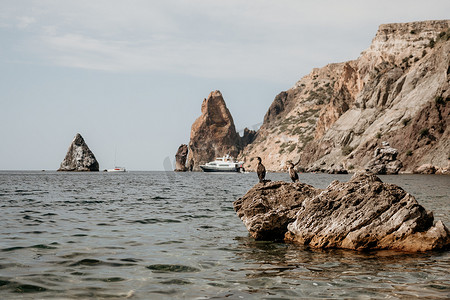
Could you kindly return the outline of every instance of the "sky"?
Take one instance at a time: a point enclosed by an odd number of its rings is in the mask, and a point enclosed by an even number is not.
[[[355,1],[235,0],[166,0],[162,1],[132,0],[127,1],[111,0],[0,0],[0,170],[56,170],[64,158],[70,144],[77,133],[81,134],[99,162],[101,171],[119,165],[131,170],[165,170],[164,161],[170,160],[172,165],[178,146],[189,141],[191,125],[200,114],[201,103],[211,91],[220,90],[231,113],[238,131],[247,127],[257,130],[275,96],[291,87],[314,68],[331,63],[356,59],[370,44],[380,24],[445,19],[450,17],[450,0]]]

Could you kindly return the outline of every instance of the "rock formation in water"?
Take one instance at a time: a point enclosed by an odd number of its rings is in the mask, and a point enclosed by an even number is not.
[[[397,159],[398,151],[397,149],[390,147],[389,143],[383,141],[382,147],[376,148],[373,159],[367,164],[366,170],[375,174],[398,174],[402,167],[402,163]]]
[[[245,147],[239,159],[249,158],[244,168],[254,170],[255,162],[250,159],[260,155],[268,170],[281,171],[287,161],[298,162],[297,167],[312,171],[334,172],[363,170],[372,158],[373,151],[381,145],[381,141],[386,141],[398,151],[398,158],[403,164],[402,172],[411,172],[423,164],[431,164],[437,169],[450,168],[450,66],[450,20],[381,25],[370,47],[356,60],[332,64],[316,69],[296,83],[292,88],[277,95],[264,118],[264,123],[258,131],[254,142]]]
[[[81,135],[78,132],[71,144],[65,157],[58,170],[59,171],[99,171],[99,164],[96,159],[94,155],[89,148]]]
[[[233,203],[234,208],[253,238],[260,240],[283,240],[284,236],[287,231],[287,225],[295,220],[295,216],[305,199],[318,195],[321,191],[309,185],[301,183],[291,183],[276,181],[263,184],[259,183],[247,192],[244,196]]]
[[[188,154],[188,146],[185,144],[181,144],[183,145],[180,145],[176,154],[175,157],[176,164],[175,171],[180,172],[184,172],[188,170],[188,169],[186,166],[186,162]]]
[[[383,183],[377,176],[369,173],[358,172],[347,182],[333,181],[324,191],[302,183],[271,182],[265,185],[257,184],[242,197],[234,202],[234,208],[253,237],[262,240],[283,240],[316,248],[340,248],[358,250],[375,250],[388,249],[413,252],[450,248],[450,233],[441,221],[435,222],[432,213],[427,211],[417,202],[415,198],[396,185]]]
[[[201,116],[192,124],[189,146],[189,154],[188,158],[189,164],[189,168],[199,172],[199,166],[205,163],[213,160],[217,157],[221,157],[227,154],[236,158],[243,147],[254,138],[255,132],[247,129],[244,132],[242,139],[236,131],[233,119],[226,105],[221,92],[216,90],[210,93],[208,98],[204,99],[201,108]]]

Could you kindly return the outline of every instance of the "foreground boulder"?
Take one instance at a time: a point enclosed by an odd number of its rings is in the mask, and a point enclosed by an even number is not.
[[[59,171],[99,171],[99,164],[94,155],[85,142],[82,136],[78,132],[71,144],[65,157],[58,170]]]
[[[308,185],[300,183],[291,183],[276,181],[277,182],[259,183],[246,193],[244,197],[240,198],[233,203],[235,210],[251,234],[255,239],[266,240],[282,240],[287,230],[287,225],[295,220],[295,215],[302,205],[303,201],[320,193],[320,190]]]
[[[418,204],[415,198],[396,185],[383,183],[378,177],[369,173],[356,173],[349,182],[343,183],[334,180],[327,189],[323,190],[301,183],[274,182],[264,185],[258,184],[234,203],[235,210],[253,237],[258,239],[281,240],[301,244],[316,248],[339,248],[361,250],[389,249],[413,252],[446,249],[450,247],[450,233],[441,221],[434,222],[433,214]]]

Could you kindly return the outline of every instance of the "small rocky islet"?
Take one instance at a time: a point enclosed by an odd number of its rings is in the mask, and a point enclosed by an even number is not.
[[[284,241],[314,248],[336,248],[356,250],[395,250],[409,252],[422,252],[432,250],[446,250],[450,248],[450,236],[449,231],[442,221],[435,221],[432,213],[419,204],[413,196],[394,184],[383,183],[376,175],[366,172],[356,172],[348,182],[333,181],[326,189],[319,189],[301,182],[291,183],[277,181],[257,184],[244,195],[233,203],[235,211],[246,227],[252,237],[258,240]]]
[[[71,143],[64,159],[60,165],[60,167],[57,171],[83,172],[95,172],[99,171],[99,164],[97,160],[91,150],[90,150],[81,134],[77,133]]]

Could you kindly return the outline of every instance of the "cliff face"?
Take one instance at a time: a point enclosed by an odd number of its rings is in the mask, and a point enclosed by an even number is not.
[[[231,156],[236,157],[245,145],[253,140],[254,132],[246,130],[242,139],[236,131],[233,119],[227,107],[220,91],[212,91],[209,95],[203,102],[201,108],[201,116],[192,124],[189,146],[189,152],[188,161],[189,169],[196,171],[200,170],[199,166],[216,158],[228,154]]]
[[[59,171],[99,171],[99,164],[96,159],[94,155],[85,142],[82,136],[78,132],[71,144],[65,157],[58,170]]]
[[[450,41],[450,20],[381,25],[370,47],[355,60],[343,63],[331,64],[313,71],[299,81],[290,89],[277,96],[266,114],[263,124],[257,134],[255,141],[243,150],[240,158],[247,159],[246,169],[254,169],[256,164],[252,157],[261,156],[268,170],[282,170],[289,159],[300,167],[312,171],[327,171],[364,169],[373,156],[373,151],[385,141],[399,151],[398,158],[403,162],[403,172],[411,172],[421,164],[430,164],[443,168],[449,166],[450,147],[449,130],[450,69],[449,65]]]

